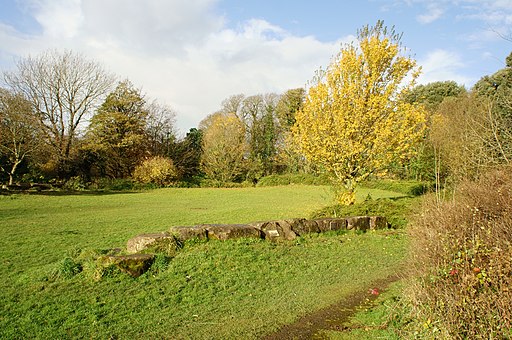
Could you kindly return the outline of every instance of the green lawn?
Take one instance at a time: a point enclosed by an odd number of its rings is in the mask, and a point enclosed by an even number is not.
[[[123,247],[129,238],[140,233],[162,231],[176,225],[192,225],[206,223],[237,223],[309,216],[312,212],[332,203],[332,194],[326,186],[297,186],[232,189],[163,189],[139,193],[58,195],[26,195],[0,196],[1,259],[0,266],[0,338],[130,338],[134,337],[183,339],[190,338],[256,338],[308,312],[333,303],[352,291],[396,271],[403,257],[406,241],[402,232],[382,232],[315,235],[280,244],[251,240],[189,244],[171,261],[136,279],[121,275],[111,277],[95,282],[82,273],[71,278],[52,279],[50,275],[66,256],[80,251]],[[398,196],[394,192],[371,190],[372,198]],[[360,190],[359,199],[366,197],[370,191]]]

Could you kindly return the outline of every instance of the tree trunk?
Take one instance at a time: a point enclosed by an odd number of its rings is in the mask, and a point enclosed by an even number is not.
[[[13,182],[15,172],[18,166],[21,162],[21,160],[18,160],[14,162],[10,172],[9,173],[9,185],[13,185],[14,180]]]

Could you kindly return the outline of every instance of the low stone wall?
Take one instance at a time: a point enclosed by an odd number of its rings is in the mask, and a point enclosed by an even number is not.
[[[179,226],[170,228],[169,232],[155,233],[139,235],[127,241],[127,252],[132,255],[111,255],[98,258],[98,264],[104,267],[114,265],[124,272],[134,277],[142,275],[151,265],[154,259],[154,254],[141,254],[141,252],[158,252],[162,249],[169,254],[176,252],[181,246],[181,242],[194,238],[224,240],[244,238],[253,238],[264,239],[272,241],[293,240],[298,237],[306,234],[340,230],[358,230],[363,231],[388,228],[389,225],[385,217],[377,216],[357,216],[344,218],[328,218],[308,220],[304,219],[298,219],[258,222],[247,224],[211,224],[192,226]]]
[[[179,226],[170,228],[169,232],[150,234],[141,234],[129,240],[127,244],[127,251],[131,253],[137,253],[154,246],[161,242],[165,242],[175,237],[182,241],[194,238],[224,240],[243,238],[256,238],[269,240],[271,241],[292,240],[300,236],[311,233],[319,233],[334,230],[358,230],[363,231],[388,228],[389,226],[385,217],[379,216],[354,216],[356,217],[313,219],[314,220],[298,219],[258,222],[247,224],[211,224],[192,226]]]

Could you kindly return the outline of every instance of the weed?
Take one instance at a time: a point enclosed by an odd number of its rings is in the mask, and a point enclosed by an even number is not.
[[[150,271],[153,275],[159,274],[167,269],[172,259],[171,257],[164,254],[157,254],[151,266]]]
[[[69,257],[67,257],[58,263],[58,264],[55,270],[52,274],[51,276],[54,278],[62,278],[67,279],[71,278],[80,273],[83,269],[81,264],[76,262],[76,261]]]
[[[410,230],[412,241],[411,246],[411,262],[412,276],[407,295],[414,307],[414,318],[418,320],[413,331],[423,336],[461,339],[468,338],[474,339],[509,338],[512,327],[512,291],[509,287],[512,283],[512,195],[512,176],[509,168],[487,174],[476,183],[466,182],[458,188],[452,201],[439,203],[433,198],[426,201],[421,215]]]

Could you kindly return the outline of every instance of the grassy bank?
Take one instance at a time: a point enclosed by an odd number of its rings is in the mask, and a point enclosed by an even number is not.
[[[332,303],[377,279],[395,272],[402,260],[407,240],[401,231],[315,235],[280,244],[256,240],[224,242],[188,243],[178,255],[168,263],[162,263],[137,280],[120,274],[95,282],[82,273],[68,278],[50,276],[69,254],[96,249],[123,247],[127,239],[139,233],[161,231],[173,225],[193,225],[203,223],[243,223],[255,221],[309,216],[314,211],[332,202],[332,195],[328,188],[316,186],[290,186],[283,187],[232,189],[165,189],[139,193],[36,196],[17,195],[0,197],[0,224],[2,229],[0,274],[2,278],[0,285],[0,338],[7,338],[125,338],[138,336],[158,338],[256,338],[294,320],[299,316]],[[398,195],[388,191],[371,191],[372,197],[390,197]],[[371,193],[362,190],[360,200]]]

